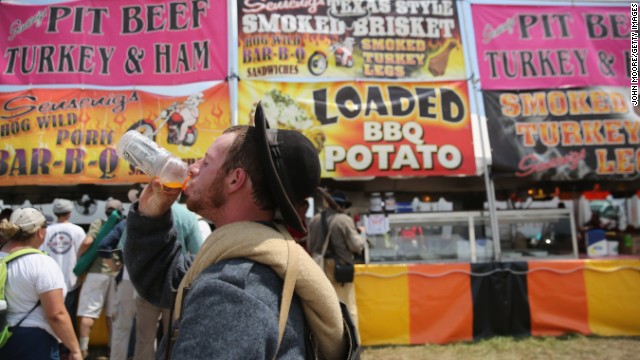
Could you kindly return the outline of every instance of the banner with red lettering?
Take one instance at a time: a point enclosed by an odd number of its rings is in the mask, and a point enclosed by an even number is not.
[[[257,102],[261,101],[271,127],[298,130],[308,137],[319,150],[323,171],[322,177],[340,178],[384,176],[476,175],[470,111],[467,86],[466,82],[430,83],[344,82],[304,84],[300,83],[278,83],[254,81],[240,81],[239,86],[239,123],[250,124]]]
[[[597,179],[620,180],[640,178],[640,109],[631,105],[628,88],[614,87],[590,87],[575,89],[555,89],[524,91],[483,91],[489,137],[491,143],[494,172],[522,177],[530,177],[535,180],[593,180]]]
[[[171,85],[225,79],[228,71],[228,52],[227,0],[198,0],[180,1],[158,0],[114,0],[108,1],[80,0],[43,6],[0,3],[0,83],[7,85],[52,84],[141,85]]]
[[[131,129],[137,129],[188,163],[194,162],[202,157],[215,138],[231,125],[228,83],[223,82],[205,91],[182,97],[167,97],[139,91],[119,91],[66,89],[62,90],[40,89],[0,94],[0,180],[0,186],[31,185],[119,184],[149,181],[149,177],[116,156],[115,146],[122,134]]]
[[[239,76],[243,79],[339,78],[344,79],[407,79],[422,81],[462,80],[466,78],[460,24],[455,0],[424,1],[412,0],[325,1],[321,0],[237,0],[238,17]]]
[[[471,4],[481,88],[486,90],[507,89],[565,88],[597,85],[608,86],[630,86],[630,7],[609,5],[605,7],[581,6],[532,6]]]

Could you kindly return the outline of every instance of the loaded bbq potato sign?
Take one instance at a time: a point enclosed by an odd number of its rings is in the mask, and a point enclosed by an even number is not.
[[[333,83],[299,84],[252,82],[240,82],[240,123],[250,123],[256,103],[260,98],[271,126],[301,131],[314,143],[319,151],[323,169],[323,177],[402,176],[447,175],[476,175],[466,82],[393,84],[389,83]]]

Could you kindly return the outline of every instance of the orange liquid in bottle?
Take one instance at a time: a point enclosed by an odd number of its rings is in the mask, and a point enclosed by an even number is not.
[[[163,187],[165,187],[173,189],[181,189],[183,185],[182,183],[178,182],[168,182],[166,183],[162,183]]]

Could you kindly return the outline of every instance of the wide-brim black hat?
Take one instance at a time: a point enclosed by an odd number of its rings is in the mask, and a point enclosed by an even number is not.
[[[320,182],[321,168],[318,153],[312,142],[304,136],[301,132],[292,130],[270,129],[260,102],[259,102],[255,110],[254,122],[257,132],[261,159],[265,165],[266,173],[269,185],[277,206],[285,222],[292,227],[299,231],[306,231],[303,221],[299,217],[295,206],[300,204],[308,197],[312,195]]]

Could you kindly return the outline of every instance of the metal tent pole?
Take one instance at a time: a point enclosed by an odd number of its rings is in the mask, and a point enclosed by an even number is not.
[[[481,151],[482,170],[483,172],[490,218],[490,222],[494,252],[494,259],[501,262],[501,251],[499,227],[495,202],[495,189],[492,177],[491,168],[489,162],[490,151],[485,146],[485,127],[486,117],[478,114],[484,114],[484,107],[479,98],[479,94],[480,90],[478,86],[479,80],[474,76],[479,72],[477,62],[465,65],[473,67],[469,81],[473,94],[472,98],[475,103],[478,115],[476,120],[478,123]],[[462,20],[461,25],[463,28],[461,32],[461,36],[467,37],[470,41],[462,41],[465,45],[466,59],[475,59],[475,44],[473,29],[468,32],[468,26],[472,21],[467,21],[467,17],[471,12],[470,3],[467,1],[462,1],[458,3],[458,10],[461,15]]]
[[[228,20],[229,18],[228,28],[233,30],[229,31],[228,47],[229,51],[228,56],[228,74],[227,79],[229,87],[231,122],[233,126],[238,125],[238,86],[239,80],[237,64],[238,64],[238,36],[237,3],[236,1],[228,1]]]

